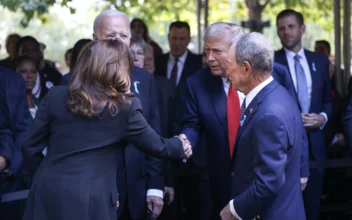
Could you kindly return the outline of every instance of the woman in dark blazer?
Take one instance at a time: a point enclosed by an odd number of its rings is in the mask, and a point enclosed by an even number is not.
[[[69,87],[53,87],[42,102],[35,119],[25,136],[23,142],[23,153],[26,166],[34,177],[24,217],[25,220],[95,220],[99,219],[110,220],[117,220],[118,194],[116,187],[116,179],[125,177],[115,170],[124,170],[123,155],[125,143],[131,143],[142,151],[157,157],[178,159],[191,157],[192,151],[189,143],[176,137],[169,139],[163,139],[149,126],[141,114],[142,108],[139,100],[129,93],[130,83],[129,74],[133,66],[133,60],[126,45],[117,39],[107,41],[93,41],[84,48],[78,59]],[[48,145],[47,154],[44,158],[41,152]]]

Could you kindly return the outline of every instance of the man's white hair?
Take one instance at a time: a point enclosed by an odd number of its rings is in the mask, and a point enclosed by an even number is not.
[[[231,43],[232,38],[233,38],[239,35],[243,35],[244,34],[243,29],[239,26],[233,23],[225,22],[217,22],[212,24],[206,29],[204,37],[204,42],[211,38],[219,39],[220,38],[228,37],[229,43],[230,45]]]
[[[93,32],[96,33],[99,27],[99,25],[102,19],[108,17],[125,17],[126,20],[129,24],[129,18],[127,14],[121,11],[112,9],[110,9],[102,12],[95,18],[93,26]],[[128,27],[130,27],[129,25]]]

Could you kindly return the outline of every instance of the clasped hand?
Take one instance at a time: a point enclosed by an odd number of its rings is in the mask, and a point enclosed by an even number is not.
[[[184,134],[180,134],[178,137],[182,142],[185,155],[188,160],[192,155],[193,151],[192,153],[192,147],[186,136]]]

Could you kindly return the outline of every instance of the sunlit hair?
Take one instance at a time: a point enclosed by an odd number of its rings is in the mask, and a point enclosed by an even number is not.
[[[72,112],[81,116],[90,118],[94,116],[100,117],[103,110],[108,104],[108,111],[111,116],[115,116],[118,112],[120,107],[124,105],[128,105],[126,98],[134,95],[130,93],[130,76],[133,66],[133,59],[128,47],[124,43],[117,39],[115,40],[109,40],[93,41],[87,44],[82,50],[78,58],[69,87],[69,93],[70,97],[67,103],[68,107]]]

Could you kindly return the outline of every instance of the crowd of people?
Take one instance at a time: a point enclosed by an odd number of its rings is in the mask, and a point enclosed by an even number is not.
[[[352,145],[352,102],[335,90],[335,68],[329,60],[330,44],[323,40],[316,40],[315,53],[303,47],[302,40],[306,27],[301,13],[287,8],[278,14],[276,19],[277,33],[283,48],[275,52],[268,40],[260,33],[245,33],[241,27],[229,22],[212,23],[204,33],[204,50],[202,54],[196,54],[187,49],[191,39],[191,29],[187,22],[175,21],[170,24],[167,37],[170,49],[166,54],[149,35],[148,28],[141,18],[130,20],[127,14],[117,10],[102,11],[94,21],[92,39],[80,39],[64,54],[70,72],[62,76],[52,61],[44,59],[41,45],[35,37],[12,34],[5,40],[9,57],[0,61],[0,194],[30,189],[28,199],[0,203],[0,220],[34,220],[113,219],[130,220],[156,219],[205,220],[222,219],[319,220],[321,199],[329,196],[329,178],[337,176],[332,172],[325,172],[324,167],[310,167],[313,162],[327,160],[330,149]]]

